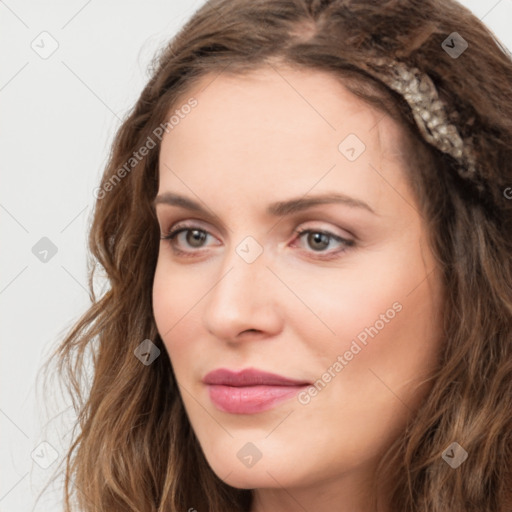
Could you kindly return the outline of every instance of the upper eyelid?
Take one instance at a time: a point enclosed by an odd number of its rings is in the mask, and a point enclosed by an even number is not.
[[[217,238],[211,231],[210,229],[202,226],[199,221],[195,220],[188,221],[181,221],[175,222],[171,224],[170,228],[161,231],[166,235],[177,230],[193,230],[195,229],[206,232],[208,234]]]
[[[194,219],[178,221],[171,223],[171,227],[167,229],[160,229],[166,235],[179,229],[187,229],[192,230],[197,229],[205,232],[217,238],[210,230],[210,229],[202,226],[201,221]],[[329,232],[331,234],[337,237],[347,240],[356,239],[354,235],[345,229],[349,236],[339,234],[332,228],[327,228],[315,226],[301,227],[300,231],[308,230]],[[293,229],[293,233],[296,233],[300,229]],[[300,224],[308,223],[305,221]],[[316,221],[308,221],[312,223]],[[315,222],[321,222],[320,220]],[[341,227],[336,229],[342,229]]]
[[[207,235],[218,238],[207,229],[202,228],[200,225],[192,224],[188,225],[187,222],[195,222],[193,221],[178,221],[171,226],[160,238],[168,241],[172,244],[176,243],[176,237],[180,235],[184,232],[195,230],[206,232]],[[352,246],[356,243],[356,239],[352,236],[348,237],[338,234],[332,230],[313,226],[308,226],[310,227],[297,228],[292,231],[296,236],[296,238],[301,238],[306,232],[323,232],[333,240],[338,243],[343,243],[348,246]],[[191,249],[193,253],[202,248]],[[171,233],[173,237],[172,241],[170,237]]]

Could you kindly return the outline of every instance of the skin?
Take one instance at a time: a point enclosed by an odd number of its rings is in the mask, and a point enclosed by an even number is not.
[[[153,288],[154,318],[172,363],[186,411],[207,460],[214,472],[231,486],[256,490],[252,512],[297,510],[369,512],[369,498],[376,489],[372,479],[377,461],[401,432],[430,387],[425,380],[437,363],[441,341],[441,280],[427,241],[427,231],[405,179],[406,170],[398,145],[401,135],[398,125],[351,94],[335,77],[323,72],[271,67],[243,76],[206,76],[189,92],[199,104],[163,138],[160,155],[159,194],[171,191],[202,203],[214,217],[165,203],[155,206],[162,235],[184,220],[209,234],[202,242],[183,231],[173,242],[192,257],[174,254],[170,240],[161,240]],[[294,397],[263,413],[241,415],[222,412],[214,406],[201,380],[207,372],[221,367],[235,370],[251,367],[310,382],[316,381],[331,368],[331,380],[305,405]],[[264,212],[270,202],[337,191],[366,202],[376,213],[343,204],[323,204],[278,219]],[[374,325],[397,302],[403,307],[367,343],[338,373],[332,364],[350,349],[351,344],[364,329]],[[355,134],[367,147],[358,158],[351,162],[337,148],[348,134]],[[235,248],[248,236],[254,237],[263,251],[251,264],[240,257]],[[320,241],[293,233],[298,228],[321,229],[355,242],[351,247],[329,238]],[[248,469],[236,454],[249,441],[258,448],[263,457]],[[334,256],[329,260],[318,259],[323,254]],[[385,490],[379,496],[386,503]]]

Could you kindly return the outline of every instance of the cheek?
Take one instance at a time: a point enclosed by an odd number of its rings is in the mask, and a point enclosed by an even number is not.
[[[161,257],[159,257],[155,271],[152,294],[153,313],[158,330],[163,339],[165,334],[172,325],[172,321],[176,311],[175,306],[176,306],[175,291],[174,287],[168,278],[169,274],[167,273]]]
[[[313,279],[313,284],[307,278],[297,292],[306,296],[312,309],[330,329],[331,333],[318,321],[314,322],[322,336],[318,336],[304,319],[301,324],[303,340],[308,340],[311,360],[317,363],[314,378],[323,381],[336,394],[320,391],[323,396],[319,401],[341,400],[344,404],[351,403],[350,397],[366,397],[386,407],[392,402],[401,405],[395,394],[412,405],[416,400],[414,396],[416,383],[428,376],[436,364],[442,348],[442,314],[440,277],[430,261],[425,262],[418,248],[415,254],[413,245],[409,250],[391,250],[386,254],[359,259],[357,268],[344,269],[338,273],[331,272],[329,279]],[[329,373],[337,375],[331,379]],[[418,397],[423,393],[418,389]]]
[[[169,340],[174,338],[175,334],[180,327],[180,319],[185,315],[184,306],[187,301],[187,296],[190,292],[190,288],[178,287],[176,280],[177,274],[170,273],[165,264],[160,257],[155,271],[153,286],[153,314],[158,331],[171,357]]]
[[[293,291],[282,310],[287,312],[285,322],[306,330],[297,333],[297,337],[306,340],[315,340],[315,344],[324,352],[348,350],[353,339],[357,338],[362,345],[377,336],[381,339],[383,333],[393,331],[395,336],[402,338],[417,333],[426,337],[434,323],[435,305],[439,300],[439,292],[434,284],[435,274],[426,279],[431,267],[425,268],[420,254],[415,255],[411,250],[401,250],[391,245],[383,251],[357,255],[349,258],[338,268],[299,269],[295,268],[281,269],[280,276]],[[408,342],[414,341],[414,336]]]
[[[165,250],[159,257],[155,271],[153,285],[153,310],[155,319],[161,335],[168,332],[184,320],[199,302],[206,290],[206,286],[200,287],[196,286],[194,279],[194,274],[188,270],[185,272],[175,265],[173,265],[168,261],[168,257]]]
[[[332,442],[329,453],[323,455],[334,467],[339,464],[339,454],[343,453],[348,460],[358,460],[363,452],[376,453],[387,446],[402,430],[406,420],[418,405],[428,391],[430,383],[424,382],[436,364],[440,349],[441,336],[437,327],[435,301],[429,285],[425,281],[412,292],[410,287],[404,288],[400,294],[397,288],[390,294],[374,295],[371,302],[365,302],[365,312],[361,313],[361,304],[348,300],[341,303],[337,320],[333,325],[338,335],[336,341],[323,346],[325,351],[315,362],[322,362],[317,368],[314,382],[317,393],[303,409],[308,420],[302,425],[296,424],[297,429],[317,432],[319,436],[332,439],[335,431],[337,440]],[[378,316],[383,313],[387,323]],[[322,450],[315,445],[314,452]],[[291,440],[295,432],[289,432]]]
[[[159,258],[155,272],[153,287],[153,314],[158,331],[167,350],[174,370],[177,377],[184,366],[189,366],[186,361],[194,361],[201,351],[200,344],[192,341],[199,339],[198,334],[201,324],[201,301],[209,287],[205,285],[200,286],[195,283],[193,276],[188,272],[181,272],[176,268],[169,265],[164,258]],[[204,279],[199,281],[204,284]]]

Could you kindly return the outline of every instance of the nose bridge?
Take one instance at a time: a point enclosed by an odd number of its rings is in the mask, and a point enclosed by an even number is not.
[[[235,246],[233,246],[225,256],[216,281],[208,296],[204,313],[204,321],[208,330],[217,337],[227,339],[234,339],[241,332],[251,329],[263,331],[272,331],[278,327],[278,309],[275,303],[275,296],[272,292],[272,282],[275,278],[267,267],[269,261],[262,245],[253,236],[247,236]]]

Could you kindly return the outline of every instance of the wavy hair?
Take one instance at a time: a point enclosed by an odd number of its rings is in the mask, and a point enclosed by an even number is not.
[[[443,279],[443,348],[428,396],[378,465],[378,479],[389,484],[392,510],[407,512],[512,512],[512,199],[512,63],[510,55],[489,29],[468,10],[453,0],[214,0],[202,5],[154,60],[149,81],[116,134],[102,180],[89,235],[91,306],[60,342],[50,358],[70,394],[77,414],[76,429],[65,460],[65,512],[175,512],[194,509],[213,512],[250,511],[253,491],[230,487],[215,475],[205,459],[187,417],[166,351],[157,331],[152,310],[152,288],[160,235],[152,202],[157,192],[160,139],[141,160],[131,161],[135,152],[147,143],[200,78],[221,73],[240,75],[265,66],[285,66],[328,72],[369,105],[392,117],[403,128],[402,155],[407,165],[407,177],[429,229],[431,247]],[[429,74],[464,140],[474,146],[479,176],[487,183],[487,194],[478,194],[471,182],[457,175],[455,161],[423,139],[406,100],[364,69],[366,61],[383,56],[395,59]],[[150,366],[144,366],[133,354],[143,339],[151,339],[162,353]],[[441,48],[444,40],[456,30],[470,45],[460,58],[454,58]],[[440,456],[455,441],[469,453],[467,461],[453,470]],[[96,298],[93,281],[98,265],[107,277],[108,287]],[[130,161],[130,171],[119,172]]]

